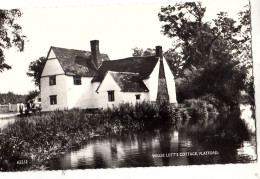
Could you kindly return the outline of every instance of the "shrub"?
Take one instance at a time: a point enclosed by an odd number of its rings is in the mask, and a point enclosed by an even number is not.
[[[210,119],[215,119],[218,113],[217,109],[215,108],[213,104],[211,104],[207,101],[203,100],[201,98],[197,99],[192,99],[186,100],[184,101],[183,106],[187,108],[191,117],[190,123],[199,123],[203,124],[204,123]]]

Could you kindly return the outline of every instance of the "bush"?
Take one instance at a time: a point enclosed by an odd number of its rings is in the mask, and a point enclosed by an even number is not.
[[[214,105],[205,100],[203,100],[200,98],[198,99],[192,99],[186,100],[184,101],[183,106],[186,107],[189,112],[190,116],[191,114],[191,118],[190,122],[193,123],[198,123],[202,124],[208,121],[208,119],[215,119],[217,116],[218,112]]]
[[[219,113],[225,113],[229,111],[229,110],[226,104],[218,99],[212,94],[207,94],[199,98],[200,99],[206,101],[211,104],[216,108]]]

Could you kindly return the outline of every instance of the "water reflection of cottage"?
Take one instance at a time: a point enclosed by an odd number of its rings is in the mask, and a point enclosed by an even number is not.
[[[172,103],[176,103],[176,94],[174,77],[163,55],[161,46],[156,46],[156,55],[147,57],[132,57],[116,60],[110,60],[107,54],[103,54],[99,52],[99,41],[95,40],[91,42],[91,52],[87,51],[68,49],[55,47],[51,47],[48,54],[47,59],[41,78],[41,89],[42,107],[43,111],[48,111],[58,109],[70,109],[75,107],[82,108],[96,108],[112,106],[125,102],[135,103],[144,100],[153,102],[166,100]]]

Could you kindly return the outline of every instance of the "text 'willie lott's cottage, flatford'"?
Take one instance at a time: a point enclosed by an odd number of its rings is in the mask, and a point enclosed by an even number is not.
[[[41,89],[42,111],[49,111],[59,109],[84,108],[103,108],[115,106],[124,102],[134,103],[143,101],[158,102],[167,101],[171,103],[177,103],[174,77],[167,62],[163,56],[162,50],[162,46],[156,46],[156,55],[145,57],[132,57],[116,60],[110,60],[107,54],[103,54],[99,52],[99,41],[95,40],[90,42],[91,46],[91,52],[87,51],[68,49],[65,48],[51,47],[47,56],[47,61],[44,67],[41,77]]]

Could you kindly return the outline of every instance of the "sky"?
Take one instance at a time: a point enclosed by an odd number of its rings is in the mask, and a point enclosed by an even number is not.
[[[14,48],[5,51],[6,63],[12,66],[11,70],[6,70],[0,74],[0,93],[6,93],[10,91],[19,94],[26,94],[31,90],[37,89],[34,85],[31,78],[26,75],[30,62],[34,61],[43,56],[46,57],[51,45],[53,46],[90,51],[90,40],[99,40],[100,48],[100,52],[108,54],[111,60],[128,57],[132,55],[131,49],[135,47],[145,48],[154,48],[158,45],[162,46],[164,51],[172,47],[172,40],[165,36],[161,32],[161,27],[162,23],[158,21],[158,13],[161,7],[170,4],[174,4],[174,1],[159,3],[154,1],[151,3],[136,3],[126,4],[126,3],[106,5],[95,5],[71,7],[48,7],[22,8],[23,16],[17,22],[22,26],[23,34],[27,36],[24,52],[19,52]],[[231,17],[237,18],[237,14],[247,2],[243,0],[232,0],[228,1],[212,0],[210,1],[205,1],[204,4],[207,8],[205,16],[207,21],[216,17],[217,13],[221,11],[227,11]]]

